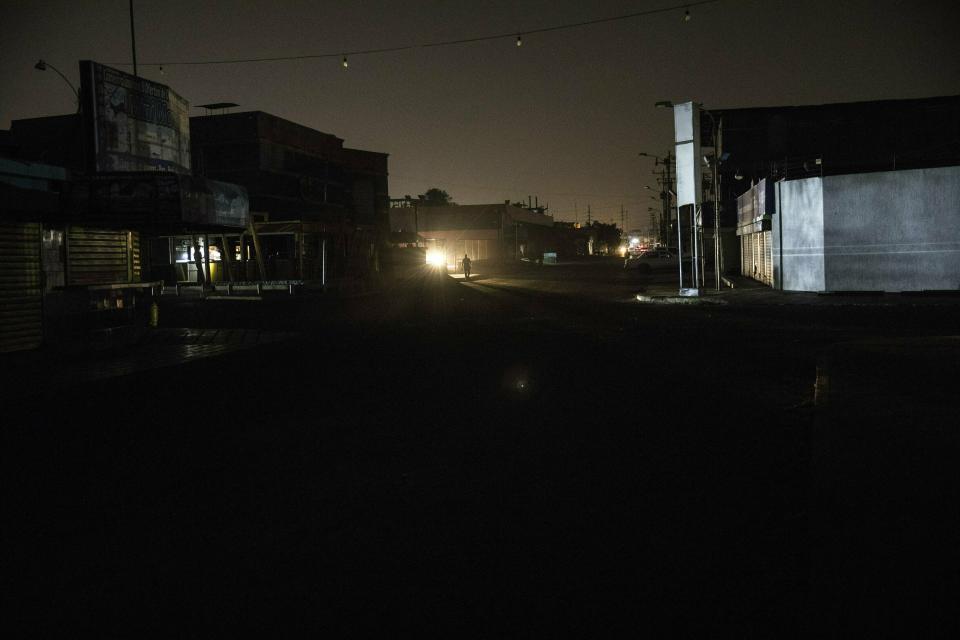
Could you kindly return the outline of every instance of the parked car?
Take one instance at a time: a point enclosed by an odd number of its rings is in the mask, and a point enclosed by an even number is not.
[[[645,251],[635,256],[629,255],[624,262],[624,269],[636,269],[642,272],[649,272],[655,269],[661,269],[677,265],[677,259],[676,254],[669,250],[660,248]]]

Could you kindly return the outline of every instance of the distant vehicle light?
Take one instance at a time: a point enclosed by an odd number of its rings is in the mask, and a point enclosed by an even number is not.
[[[426,263],[431,266],[440,267],[445,265],[445,255],[443,251],[432,249],[426,252]]]

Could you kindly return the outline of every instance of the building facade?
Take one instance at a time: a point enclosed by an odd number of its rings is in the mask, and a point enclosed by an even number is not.
[[[186,235],[207,246],[211,239],[249,226],[249,207],[245,189],[191,174],[187,103],[166,86],[88,61],[80,61],[82,103],[78,114],[12,121],[11,129],[0,136],[0,222],[6,239],[4,267],[19,274],[8,282],[15,288],[2,294],[14,302],[2,318],[3,348],[30,348],[46,343],[88,338],[91,331],[127,328],[148,323],[151,303],[167,275],[164,269],[169,251],[151,251],[163,236]],[[209,273],[209,250],[205,259],[196,254],[196,261]]]
[[[736,209],[740,273],[777,288],[807,291],[905,291],[960,287],[952,275],[955,230],[960,224],[953,177],[960,164],[960,96],[941,97],[790,107],[712,110],[713,119],[701,119],[701,138],[705,145],[719,131],[723,149],[719,164],[720,201],[723,209]]]
[[[242,260],[260,245],[258,268],[263,270],[265,280],[296,279],[325,286],[375,276],[379,269],[379,254],[388,230],[388,154],[345,148],[341,138],[259,111],[190,118],[193,166],[198,175],[241,185],[248,191],[254,224],[243,237],[230,238],[230,253]],[[237,277],[249,277],[245,271]]]
[[[775,184],[775,203],[769,231],[773,286],[786,290],[827,292],[856,291],[911,292],[929,290],[960,290],[960,166],[839,175],[780,181]]]

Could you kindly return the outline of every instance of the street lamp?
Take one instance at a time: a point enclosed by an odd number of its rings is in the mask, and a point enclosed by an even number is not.
[[[68,84],[75,95],[77,106],[77,111],[80,112],[80,98],[77,90],[67,77],[54,66],[52,64],[48,63],[41,58],[34,66],[35,70],[46,71],[48,67],[54,71]]]

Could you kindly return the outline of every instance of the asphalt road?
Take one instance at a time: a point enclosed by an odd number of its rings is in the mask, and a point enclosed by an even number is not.
[[[43,636],[60,634],[208,636],[216,632],[299,630],[353,637],[440,634],[461,637],[513,637],[638,635],[766,637],[797,634],[844,637],[850,629],[890,629],[917,620],[896,609],[900,584],[878,589],[884,602],[856,600],[841,612],[831,607],[851,580],[831,565],[837,554],[864,547],[834,541],[835,527],[858,530],[835,511],[824,520],[823,476],[843,485],[844,475],[828,465],[813,475],[818,429],[831,422],[812,405],[818,360],[831,344],[862,338],[956,334],[957,308],[903,306],[643,305],[630,300],[631,292],[669,281],[669,276],[626,274],[612,261],[517,274],[483,275],[469,284],[425,273],[378,293],[333,302],[286,299],[271,305],[160,311],[172,323],[243,326],[299,332],[297,339],[54,390],[34,389],[15,398],[3,431],[7,618],[12,626]],[[929,609],[947,601],[956,579],[949,555]],[[931,510],[949,506],[957,488],[943,485]],[[957,621],[937,608],[926,613],[942,630]],[[860,567],[860,575],[884,582],[883,571]],[[950,529],[935,529],[923,539],[936,544]]]

